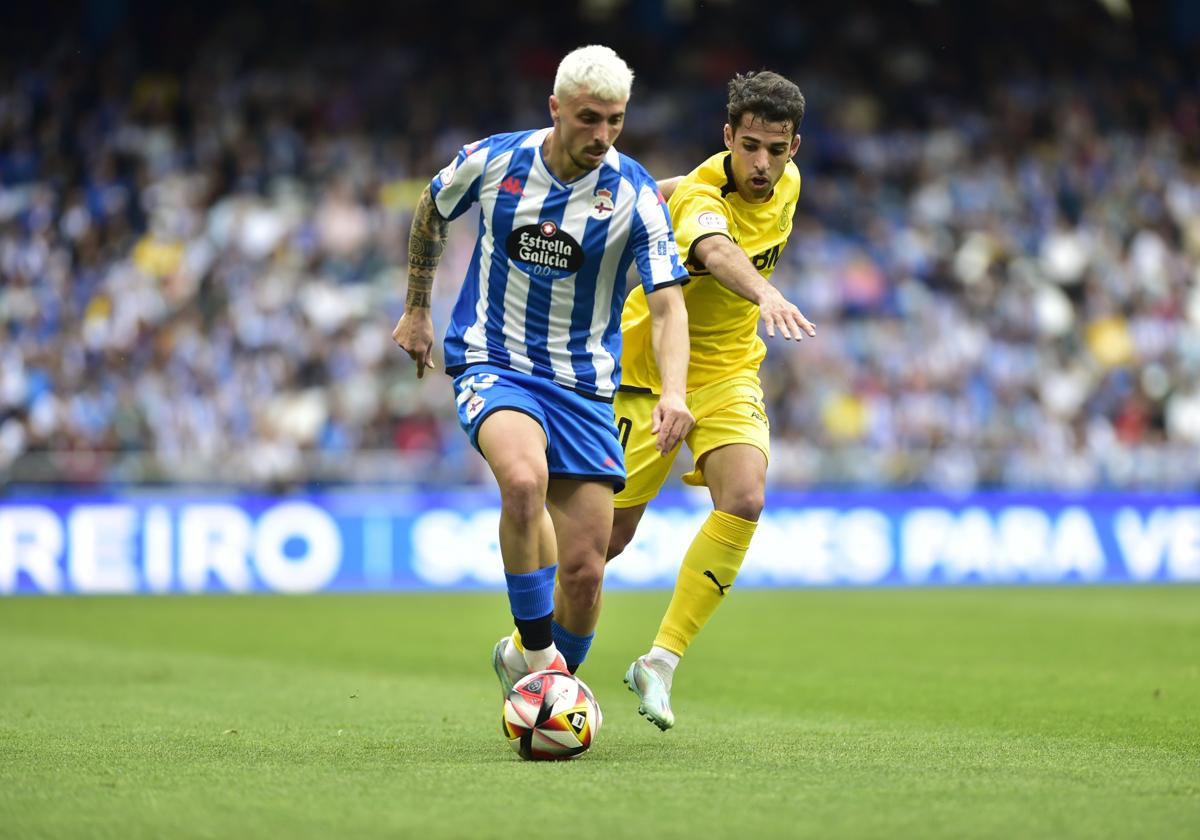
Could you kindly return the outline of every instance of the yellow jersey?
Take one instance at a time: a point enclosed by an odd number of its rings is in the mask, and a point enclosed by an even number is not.
[[[692,279],[683,288],[689,320],[690,352],[687,392],[749,372],[755,375],[767,349],[757,331],[759,307],[720,284],[694,256],[695,244],[711,235],[725,235],[741,247],[764,278],[770,278],[789,235],[802,180],[794,163],[788,160],[782,177],[767,201],[757,204],[745,202],[736,191],[728,151],[712,156],[680,181],[668,203],[680,256]],[[645,293],[639,285],[627,297],[622,314],[622,389],[660,391],[660,379],[652,347],[650,315]]]

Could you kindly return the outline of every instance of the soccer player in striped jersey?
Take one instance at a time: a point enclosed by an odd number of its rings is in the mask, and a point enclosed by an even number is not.
[[[714,508],[685,553],[673,595],[651,650],[628,667],[625,680],[640,700],[639,711],[664,731],[675,724],[669,698],[674,671],[685,651],[728,593],[748,548],[763,505],[769,445],[767,416],[757,371],[767,349],[757,333],[757,321],[763,321],[768,335],[798,340],[816,334],[813,325],[769,281],[789,234],[800,189],[800,175],[792,159],[801,141],[798,130],[806,102],[796,85],[774,73],[766,71],[735,76],[729,85],[728,121],[724,128],[725,151],[710,158],[685,177],[664,184],[680,250],[693,281],[683,291],[688,310],[691,348],[686,399],[697,423],[685,439],[695,461],[695,469],[683,477],[686,484],[708,486]],[[655,454],[649,412],[665,385],[651,352],[648,299],[636,289],[625,303],[623,319],[625,373],[615,407],[626,457],[629,481],[615,499],[616,515],[608,557],[617,556],[631,540],[648,502],[658,494],[674,460]]]
[[[418,378],[432,365],[431,288],[450,222],[476,203],[481,209],[478,240],[443,343],[447,373],[452,375],[460,425],[487,461],[499,486],[501,502],[499,537],[510,605],[520,642],[506,636],[493,649],[493,664],[506,694],[516,677],[537,669],[575,670],[586,654],[596,623],[605,556],[612,525],[614,493],[625,485],[623,457],[611,404],[620,381],[620,318],[630,266],[639,274],[662,385],[650,419],[658,449],[669,453],[693,423],[684,398],[688,353],[686,311],[680,285],[689,278],[680,262],[664,200],[644,168],[612,147],[622,129],[633,76],[624,61],[608,47],[588,46],[568,54],[560,63],[549,103],[552,127],[491,136],[463,148],[422,193],[411,227],[406,307],[392,338],[415,361]],[[556,574],[560,607],[555,616]]]

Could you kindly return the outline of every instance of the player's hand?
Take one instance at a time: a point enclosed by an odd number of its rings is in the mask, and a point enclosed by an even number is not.
[[[760,302],[760,315],[765,325],[769,337],[774,338],[777,328],[785,339],[803,340],[804,336],[815,337],[815,327],[796,306],[786,300],[778,290],[771,286],[767,291],[765,299]]]
[[[671,452],[690,431],[695,424],[695,420],[681,397],[670,395],[663,395],[653,410],[651,432],[657,436],[656,449],[664,456]]]
[[[426,368],[435,369],[432,359],[433,337],[433,327],[431,314],[428,309],[417,309],[404,312],[393,331],[392,336],[396,344],[413,359],[417,367],[417,377],[422,378]]]

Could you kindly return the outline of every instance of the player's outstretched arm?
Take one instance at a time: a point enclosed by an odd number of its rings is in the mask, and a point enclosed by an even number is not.
[[[418,379],[422,377],[426,368],[432,368],[433,329],[431,311],[431,304],[433,280],[445,246],[449,223],[437,211],[428,185],[419,199],[410,232],[408,251],[408,277],[405,310],[393,331],[393,340],[416,362]]]
[[[665,456],[690,432],[695,421],[686,404],[687,371],[690,351],[686,307],[680,285],[673,285],[654,291],[646,296],[652,321],[652,344],[660,375],[660,399],[652,414],[652,433],[657,436],[656,449]]]
[[[695,255],[719,283],[740,296],[758,305],[769,337],[774,337],[777,328],[785,339],[802,340],[806,334],[815,338],[815,326],[771,284],[759,274],[744,251],[726,236],[710,236],[696,243],[694,250]]]
[[[670,199],[678,185],[682,180],[684,176],[676,176],[668,178],[656,180],[656,184],[659,191],[665,199]]]

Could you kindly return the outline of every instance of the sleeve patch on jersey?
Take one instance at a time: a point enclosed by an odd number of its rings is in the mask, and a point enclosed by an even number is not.
[[[457,158],[439,172],[439,179],[442,187],[448,187],[452,182],[458,166],[458,159]]]
[[[710,211],[699,213],[696,220],[697,224],[701,227],[714,230],[728,230],[728,224],[726,218],[722,215],[716,212]]]
[[[669,253],[669,248],[668,241],[664,239],[661,239],[656,243],[657,255],[661,257],[666,257]]]

